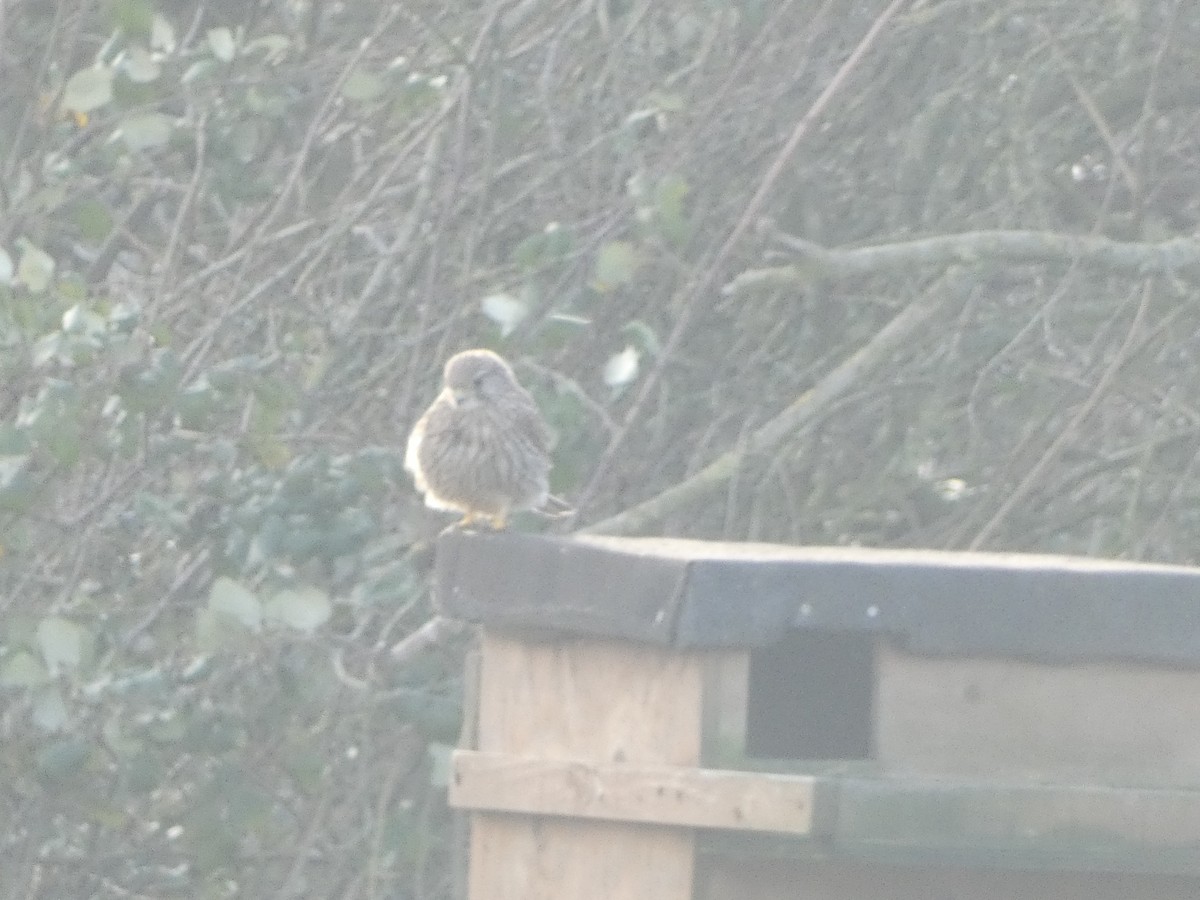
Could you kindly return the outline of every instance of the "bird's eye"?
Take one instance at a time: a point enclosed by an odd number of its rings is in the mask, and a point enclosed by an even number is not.
[[[486,380],[486,375],[482,373],[474,376],[473,382],[474,386],[478,389],[482,388]]]

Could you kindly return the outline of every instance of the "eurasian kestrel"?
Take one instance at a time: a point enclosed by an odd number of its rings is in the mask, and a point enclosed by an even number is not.
[[[404,464],[430,508],[462,512],[461,527],[482,521],[496,529],[503,528],[510,512],[540,508],[548,498],[549,448],[550,434],[531,395],[519,384],[511,367],[498,355],[482,348],[457,353],[444,364],[442,391],[415,424],[408,439]]]

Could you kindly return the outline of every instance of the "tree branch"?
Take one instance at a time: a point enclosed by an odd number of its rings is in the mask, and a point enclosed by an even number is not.
[[[648,526],[700,498],[718,489],[733,476],[746,457],[765,453],[772,450],[813,420],[870,372],[888,361],[895,350],[958,291],[929,292],[899,313],[870,340],[830,372],[819,382],[739,444],[690,477],[653,497],[618,514],[582,529],[578,533],[600,533],[612,535],[628,535],[642,533]]]
[[[755,290],[806,285],[819,278],[843,278],[894,272],[898,270],[955,264],[1075,262],[1102,270],[1138,276],[1156,274],[1200,280],[1200,239],[1176,238],[1156,243],[1117,242],[1108,238],[1033,231],[1007,231],[997,230],[960,233],[852,249],[832,249],[795,238],[784,238],[787,245],[797,256],[796,262],[783,266],[744,271],[722,289],[725,295],[736,295]]]

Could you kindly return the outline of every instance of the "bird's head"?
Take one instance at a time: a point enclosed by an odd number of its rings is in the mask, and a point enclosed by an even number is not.
[[[453,356],[446,362],[443,373],[444,390],[455,405],[467,407],[491,400],[516,386],[517,382],[512,369],[500,356],[488,350],[476,349],[461,352]]]

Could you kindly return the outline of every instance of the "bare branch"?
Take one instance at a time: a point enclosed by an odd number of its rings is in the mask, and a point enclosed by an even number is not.
[[[955,264],[976,265],[983,263],[1080,263],[1094,268],[1132,276],[1161,275],[1200,279],[1200,239],[1177,238],[1155,243],[1121,242],[1102,237],[1061,234],[1050,232],[996,230],[947,235],[853,249],[830,249],[792,238],[788,243],[798,256],[798,262],[784,266],[750,270],[741,273],[723,288],[723,293],[732,296],[762,289],[803,286],[822,279],[839,279]]]

